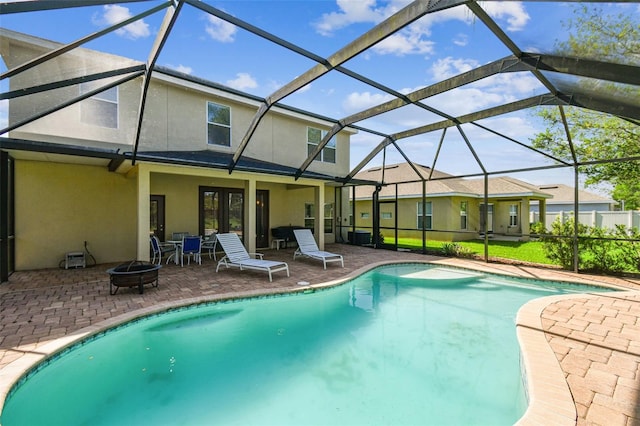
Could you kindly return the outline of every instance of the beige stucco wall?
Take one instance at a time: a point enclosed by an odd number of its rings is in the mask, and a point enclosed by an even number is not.
[[[136,223],[135,182],[122,175],[109,172],[103,167],[15,160],[15,181],[16,249],[15,258],[17,270],[57,267],[67,252],[84,251],[84,241],[88,242],[88,248],[99,264],[136,258]]]
[[[155,80],[149,88],[139,150],[209,150],[234,154],[240,145],[259,107],[257,102],[240,101],[237,96],[226,95],[218,91],[187,90],[183,87]],[[329,131],[332,124],[321,120],[311,120],[300,114],[290,113],[286,114],[277,108],[272,108],[262,119],[243,152],[245,156],[297,168],[301,166],[307,155],[307,126]],[[207,140],[207,123],[206,119],[207,101],[230,107],[231,111],[231,147],[208,145]],[[309,166],[308,170],[333,176],[346,175],[349,171],[349,133],[343,131],[337,135],[336,164],[316,161]]]
[[[15,210],[16,214],[16,270],[25,270],[58,267],[67,252],[84,251],[84,241],[88,241],[88,248],[98,263],[110,263],[139,258],[144,260],[149,243],[144,236],[138,247],[138,235],[148,235],[148,229],[138,232],[137,181],[135,172],[127,175],[110,172],[103,166],[78,165],[21,160],[16,160],[15,178],[16,182]],[[315,203],[317,189],[305,182],[298,186],[292,185],[284,178],[253,174],[237,174],[232,178],[224,171],[161,165],[144,165],[150,170],[149,194],[165,196],[166,233],[186,231],[197,235],[199,228],[199,186],[214,186],[244,189],[247,181],[256,181],[255,188],[268,190],[270,199],[270,227],[289,224],[304,225],[304,202]],[[324,191],[326,202],[333,202],[333,187]],[[148,223],[148,211],[140,212],[142,223]],[[333,234],[324,236],[326,242],[334,242]],[[245,204],[249,198],[245,193]]]
[[[236,153],[260,105],[261,101],[160,73],[154,73],[147,93],[138,150],[211,150],[229,153]],[[12,132],[12,137],[47,141],[64,144],[88,146],[129,151],[135,142],[143,79],[139,77],[118,86],[118,128],[109,128],[85,124],[80,121],[81,103],[77,103],[39,119]],[[244,156],[297,168],[307,159],[307,125],[328,131],[334,123],[298,112],[273,106],[261,119],[243,152]],[[141,64],[130,59],[81,48],[77,48],[10,79],[12,90],[83,75]],[[75,85],[11,100],[9,124],[20,122],[36,113],[45,111],[79,95],[79,87]],[[58,46],[45,40],[37,40],[18,34],[18,40],[9,37],[1,38],[0,49],[9,67],[17,65]],[[207,100],[231,107],[231,147],[207,145]],[[336,163],[312,162],[307,170],[334,176],[345,176],[349,171],[349,137],[353,130],[343,130],[337,136]],[[121,76],[95,82],[101,84],[118,80]]]
[[[236,173],[229,175],[226,171],[163,165],[152,167],[150,182],[150,193],[154,195],[163,195],[165,199],[165,235],[169,236],[173,232],[188,232],[198,234],[199,212],[199,190],[201,186],[245,189],[246,181],[255,181],[255,189],[269,191],[269,227],[289,225],[304,226],[304,203],[315,203],[316,187],[309,186],[310,182],[303,182],[297,185],[291,184],[288,178],[247,173]],[[325,203],[330,203],[334,201],[334,189],[329,187],[325,191]],[[334,236],[328,234],[324,236],[326,242],[334,242]],[[249,197],[245,192],[245,209],[248,205]],[[314,185],[322,185],[317,180]]]
[[[427,239],[439,241],[460,241],[472,239],[477,237],[477,233],[480,229],[480,200],[462,197],[438,197],[426,199],[432,204],[432,229],[445,232],[426,232]],[[418,198],[400,198],[398,202],[397,210],[398,220],[398,238],[422,238],[421,230],[417,230],[417,204],[422,201]],[[358,200],[356,204],[356,227],[370,228],[373,226],[372,205],[371,200]],[[462,201],[467,201],[467,230],[461,229],[460,206]],[[394,204],[381,204],[381,212],[391,212],[393,217],[395,207]],[[381,219],[381,227],[393,227],[395,223],[393,219]],[[504,220],[502,209],[501,215],[497,217],[494,210],[494,223],[498,223],[498,220]],[[369,219],[361,219],[362,212],[369,213]],[[508,224],[508,204],[506,207],[500,206],[500,209],[506,208],[506,219]],[[392,232],[383,230],[384,234],[392,235]]]

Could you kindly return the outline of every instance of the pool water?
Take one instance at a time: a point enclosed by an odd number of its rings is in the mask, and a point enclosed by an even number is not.
[[[593,287],[485,276],[468,271],[408,264],[377,268],[340,287],[304,294],[243,300],[190,307],[148,317],[114,329],[73,348],[34,371],[8,397],[1,418],[2,425],[199,425],[210,424],[233,425],[509,425],[515,423],[526,411],[514,322],[518,309],[529,300],[551,294],[599,291]]]

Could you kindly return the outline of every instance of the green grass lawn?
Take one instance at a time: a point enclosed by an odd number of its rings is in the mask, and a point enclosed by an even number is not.
[[[489,240],[489,256],[541,264],[553,264],[544,254],[542,243],[538,241],[518,242],[520,241],[499,241]],[[455,243],[463,247],[467,248],[477,255],[484,256],[484,241],[463,241]],[[419,250],[423,247],[421,239],[403,238],[399,238],[398,243],[399,247],[408,248]],[[443,244],[441,241],[435,241],[427,240],[427,250],[440,250]]]

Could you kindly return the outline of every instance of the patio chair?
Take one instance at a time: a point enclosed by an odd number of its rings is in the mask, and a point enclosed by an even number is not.
[[[319,250],[313,235],[309,229],[295,229],[294,232],[295,237],[298,244],[298,247],[294,253],[294,260],[299,256],[303,256],[323,261],[324,269],[326,269],[327,262],[341,262],[342,267],[344,267],[343,256],[339,254]]]
[[[168,253],[172,254],[167,258],[167,261],[175,253],[176,249],[174,244],[161,243],[157,236],[153,235],[150,239],[151,248],[152,250],[152,259],[151,263],[156,264],[161,264],[163,256]]]
[[[272,273],[280,271],[286,271],[288,276],[290,276],[287,262],[264,260],[262,253],[255,253],[249,254],[245,248],[237,234],[233,233],[217,234],[217,240],[226,254],[218,263],[216,270],[218,273],[220,266],[231,267],[237,267],[241,270],[255,270],[268,272],[269,280],[272,281]]]
[[[180,260],[181,266],[184,266],[184,257],[186,256],[188,260],[189,265],[192,255],[196,263],[201,264],[201,255],[202,241],[200,236],[183,236],[182,243],[179,249],[180,251]]]
[[[209,237],[202,242],[202,251],[206,250],[208,252],[210,260],[212,258],[217,261],[216,253],[217,243],[217,237],[215,233],[212,233]]]

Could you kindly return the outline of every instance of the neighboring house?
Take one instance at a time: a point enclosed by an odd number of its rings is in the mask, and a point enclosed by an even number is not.
[[[549,184],[538,186],[538,189],[552,195],[552,198],[546,202],[546,213],[553,213],[574,211],[575,192],[573,187],[562,184]],[[615,200],[582,190],[578,190],[578,204],[579,212],[586,211],[615,211],[618,204]],[[540,212],[538,203],[532,203],[530,211],[536,213]]]
[[[529,210],[531,201],[543,203],[551,196],[535,186],[519,180],[507,177],[492,177],[487,180],[487,214],[485,219],[485,179],[468,179],[456,178],[428,167],[414,164],[420,177],[408,162],[360,171],[354,179],[384,183],[378,194],[379,212],[381,233],[387,238],[392,227],[397,223],[399,237],[421,238],[423,223],[427,233],[427,240],[455,241],[473,239],[485,232],[500,234],[529,234]],[[373,228],[374,195],[375,185],[355,187],[355,228]],[[411,182],[397,185],[398,182]]]
[[[87,49],[76,49],[10,77],[10,91],[60,81],[69,83],[53,90],[32,92],[9,100],[9,137],[0,139],[5,185],[13,190],[11,211],[15,212],[15,239],[12,250],[16,270],[56,267],[68,252],[82,251],[85,243],[98,263],[148,259],[150,233],[169,240],[174,231],[206,236],[214,232],[238,232],[249,250],[270,246],[270,229],[284,224],[312,227],[321,248],[334,240],[335,217],[346,217],[348,212],[335,211],[336,177],[348,175],[350,135],[356,131],[348,128],[339,132],[297,180],[296,173],[326,132],[336,123],[330,119],[277,104],[270,108],[255,130],[231,173],[230,165],[263,99],[167,69],[156,68],[150,78],[144,113],[138,127],[143,81],[143,63]],[[61,46],[57,43],[0,28],[0,52],[8,70]],[[85,75],[132,67],[130,80],[29,122],[31,117],[122,77],[118,74],[102,80],[77,84]],[[133,147],[139,130],[138,153]]]
[[[611,230],[615,229],[619,226],[640,230],[640,211],[618,211],[618,202],[614,200],[583,190],[579,190],[577,195],[578,201],[579,223],[593,227],[605,228]],[[574,202],[576,195],[573,187],[561,184],[539,185],[540,189],[551,194],[554,197],[546,202],[546,212],[542,220],[538,204],[531,204],[530,217],[530,222],[544,222],[549,230],[552,223],[558,220],[562,222],[573,219],[575,207]]]

